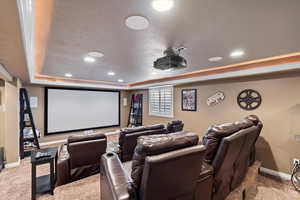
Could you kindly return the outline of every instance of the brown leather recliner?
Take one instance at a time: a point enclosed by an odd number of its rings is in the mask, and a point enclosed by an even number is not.
[[[137,138],[141,136],[148,135],[161,134],[165,134],[167,131],[164,125],[162,124],[155,124],[153,125],[136,127],[132,128],[126,128],[121,130],[119,139],[120,153],[121,161],[123,162],[131,160],[137,143]]]
[[[169,133],[173,133],[178,132],[183,130],[184,124],[181,120],[174,120],[170,122],[168,122],[168,123],[166,127],[167,127],[167,132]]]
[[[238,187],[243,180],[249,167],[255,157],[255,143],[260,133],[263,126],[257,116],[251,115],[238,122],[211,126],[205,135],[202,141],[206,148],[204,155],[203,164],[202,161],[204,148],[196,145],[193,137],[186,136],[184,132],[171,134],[160,136],[147,136],[139,138],[132,163],[132,172],[127,172],[115,153],[110,153],[102,156],[101,193],[101,197],[105,200],[137,199],[141,200],[164,199],[172,199],[224,200],[231,191]],[[187,154],[178,153],[184,150],[190,150],[190,148],[201,148],[201,157],[195,158]],[[189,182],[192,173],[196,182]],[[187,175],[186,179],[181,177],[181,175]],[[180,155],[189,156],[183,158]],[[187,184],[191,187],[187,190]],[[200,170],[198,174],[194,171]],[[131,173],[131,178],[127,175]]]
[[[253,161],[253,155],[255,147],[255,143],[260,133],[263,126],[257,116],[251,115],[238,122],[211,126],[208,130],[203,139],[203,144],[207,147],[205,158],[205,162],[212,165],[214,169],[213,190],[213,200],[224,200],[228,194],[240,185],[246,174],[249,166]]]
[[[178,133],[161,135],[145,136],[139,137],[133,158],[131,172],[126,171],[124,165],[129,163],[121,163],[117,155],[113,153],[108,153],[103,155],[101,161],[101,200],[129,200],[133,199],[146,200],[173,200],[177,199],[184,200],[195,200],[193,199],[209,200],[211,195],[212,181],[212,168],[207,165],[202,165],[202,161],[205,154],[205,147],[202,145],[198,145],[198,137],[195,133],[182,132]]]
[[[106,153],[107,141],[107,137],[103,134],[91,134],[93,135],[70,136],[67,140],[67,144],[62,146],[59,151],[57,170],[57,180],[56,185],[58,186],[89,176],[99,172],[100,170],[100,163],[99,159],[101,158],[102,154]]]

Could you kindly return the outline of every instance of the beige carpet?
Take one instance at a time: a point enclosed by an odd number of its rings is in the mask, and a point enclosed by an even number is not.
[[[19,167],[8,169],[4,169],[0,174],[0,199],[7,200],[27,200],[31,199],[31,165],[29,159],[24,159]],[[95,175],[63,186],[61,186],[56,188],[53,196],[47,194],[40,196],[38,196],[37,200],[100,200],[100,180],[99,175]],[[300,200],[300,193],[296,192],[290,184],[278,182],[274,180],[261,176],[259,176],[257,182],[258,187],[258,191],[251,197],[251,200]],[[49,172],[48,165],[38,167],[38,176]]]
[[[251,195],[252,196],[248,199],[251,200],[300,200],[300,193],[295,190],[293,186],[289,183],[284,183],[273,180],[264,176],[259,176],[257,182],[257,192]]]
[[[30,159],[28,158],[20,162],[21,163],[19,167],[8,169],[4,169],[0,174],[0,200],[31,200],[31,166]],[[63,186],[57,187],[54,192],[54,196],[47,194],[37,197],[38,200],[101,200],[100,193],[100,175],[98,174]],[[300,195],[289,183],[283,183],[261,176],[259,176],[257,180],[258,189],[255,193],[251,194],[251,198],[247,200],[300,200]],[[49,173],[49,165],[42,165],[37,168],[37,175],[39,176]],[[110,135],[107,140],[117,142],[118,140],[118,135]],[[235,198],[228,198],[225,200],[240,200]]]
[[[29,159],[24,159],[19,167],[8,169],[4,169],[0,174],[0,199],[11,200],[27,200],[31,199],[31,164]],[[95,175],[57,188],[56,187],[54,196],[46,194],[41,196],[38,196],[37,200],[81,200],[85,199],[90,200],[100,200],[100,179],[99,175]],[[37,168],[38,175],[41,175],[49,173],[49,165],[42,165]]]

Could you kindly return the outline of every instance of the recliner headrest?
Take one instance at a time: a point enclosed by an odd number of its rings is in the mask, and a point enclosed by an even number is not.
[[[242,120],[235,122],[234,125],[236,125],[239,129],[239,130],[247,128],[252,126],[255,124],[250,120],[246,119],[242,119]]]
[[[250,116],[246,116],[244,119],[252,121],[256,126],[260,121],[261,120],[257,117],[259,116],[253,115],[248,115]]]
[[[213,137],[225,137],[239,130],[241,128],[237,125],[239,124],[231,123],[223,123],[225,124],[213,125],[208,128],[206,135],[205,133],[205,135]]]
[[[163,129],[166,127],[162,124],[155,124],[151,125],[145,126],[145,129],[148,130],[154,130]]]
[[[145,159],[147,156],[156,155],[188,147],[193,146],[198,144],[199,138],[195,133],[187,132],[176,132],[178,133],[168,134],[157,135],[143,136],[139,137],[137,143],[133,157],[132,162],[132,171],[131,175],[135,188],[139,188],[143,171]]]
[[[176,133],[170,134],[154,135],[146,136],[142,136],[138,138],[137,145],[135,151],[137,153],[149,155],[155,155],[159,154],[164,153],[186,147],[191,146],[198,144],[199,138],[195,133],[189,132],[178,132]]]
[[[223,124],[210,126],[207,131],[203,138],[203,145],[205,145],[207,149],[205,159],[206,162],[211,164],[213,160],[218,148],[222,138],[229,136],[243,129],[245,129],[255,125],[256,126],[260,121],[258,117],[254,115],[250,115],[239,121],[232,123],[225,123]]]
[[[182,131],[184,126],[183,122],[180,120],[174,120],[170,122],[167,124],[167,129],[168,133],[172,133]]]
[[[154,125],[142,126],[129,128],[125,128],[121,130],[121,134],[125,134],[138,132],[152,130],[164,129],[165,128],[163,124],[152,124]]]
[[[146,130],[144,126],[139,126],[139,127],[125,128],[121,130],[121,133],[126,133],[124,134],[138,132]]]
[[[171,125],[176,125],[184,123],[180,120],[173,120],[167,123]]]
[[[97,134],[83,135],[73,135],[68,137],[67,141],[68,145],[70,143],[81,142],[85,141],[94,140],[103,139],[107,137],[102,133],[95,133]]]

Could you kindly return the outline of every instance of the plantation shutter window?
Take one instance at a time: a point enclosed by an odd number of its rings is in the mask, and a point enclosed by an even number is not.
[[[159,86],[161,87],[157,87],[149,88],[149,115],[156,116],[173,118],[173,86]]]

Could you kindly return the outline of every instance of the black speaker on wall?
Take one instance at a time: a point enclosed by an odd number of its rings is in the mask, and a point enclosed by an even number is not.
[[[4,148],[2,147],[0,147],[0,173],[1,171],[4,167]]]

